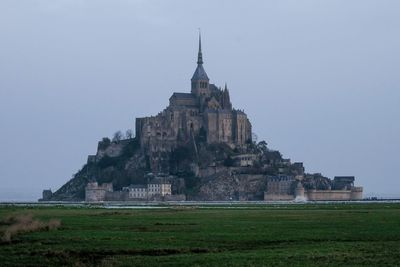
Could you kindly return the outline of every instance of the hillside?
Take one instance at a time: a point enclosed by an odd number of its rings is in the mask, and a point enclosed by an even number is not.
[[[284,159],[280,152],[268,149],[266,142],[252,143],[247,144],[245,148],[239,149],[233,149],[225,144],[208,144],[197,137],[196,146],[192,143],[182,144],[169,153],[165,153],[160,161],[160,171],[159,175],[163,175],[172,185],[173,194],[185,194],[188,200],[263,200],[263,193],[266,189],[266,178],[270,176],[285,175],[303,175],[303,167],[297,163],[291,163],[289,159]],[[113,183],[114,190],[119,190],[132,184],[147,184],[146,174],[151,173],[149,158],[140,147],[139,141],[135,138],[113,141],[104,137],[98,144],[97,153],[88,157],[88,162],[64,185],[53,194],[51,200],[56,201],[80,201],[85,199],[85,187],[89,181],[96,181],[100,184],[105,183]],[[331,185],[332,181],[318,174],[313,175],[307,174],[305,182],[305,187],[309,188],[326,189]],[[251,155],[254,160],[250,166],[241,166],[237,158],[241,155]]]

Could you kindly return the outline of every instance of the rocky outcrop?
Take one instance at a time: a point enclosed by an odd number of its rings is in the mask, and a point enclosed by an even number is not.
[[[332,181],[320,174],[304,174],[304,169],[301,163],[291,163],[289,159],[284,159],[278,151],[269,150],[264,141],[258,144],[252,143],[239,150],[232,148],[225,144],[208,144],[204,142],[197,142],[196,148],[190,143],[182,144],[172,151],[163,153],[158,155],[160,164],[158,168],[172,186],[172,194],[184,194],[188,200],[228,201],[233,200],[263,200],[269,177],[285,176],[292,177],[301,177],[305,189],[328,190],[332,187]],[[139,142],[136,138],[112,142],[105,137],[98,145],[97,153],[89,157],[88,161],[81,170],[76,173],[73,178],[64,185],[51,196],[51,200],[64,201],[81,201],[85,199],[85,187],[89,182],[112,183],[115,191],[119,191],[124,187],[134,184],[144,184],[148,183],[146,176],[153,168],[146,153],[140,146]]]
[[[267,176],[263,174],[236,174],[233,172],[233,168],[225,168],[225,169],[209,177],[201,178],[198,193],[192,197],[195,200],[208,200],[212,201],[223,200],[227,201],[232,200],[263,200],[263,195],[266,188],[266,184]]]

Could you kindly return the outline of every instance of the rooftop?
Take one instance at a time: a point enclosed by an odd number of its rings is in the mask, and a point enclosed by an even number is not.
[[[202,65],[203,64],[198,64],[198,65],[191,79],[193,81],[201,80],[205,80],[209,81],[209,79]]]
[[[171,95],[171,99],[173,97],[180,99],[195,99],[195,96],[193,94],[189,93],[184,93],[174,92],[172,96]]]

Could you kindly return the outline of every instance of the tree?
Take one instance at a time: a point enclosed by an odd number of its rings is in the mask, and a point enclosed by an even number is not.
[[[105,137],[98,143],[98,150],[104,150],[111,144],[111,140],[109,138]]]
[[[116,133],[115,131],[112,141],[115,142],[119,142],[123,137],[123,135],[121,131],[117,131]]]
[[[262,141],[258,143],[257,146],[258,150],[262,152],[262,154],[266,154],[268,150],[267,145],[268,144],[264,141]]]
[[[223,164],[225,165],[223,166],[230,167],[234,166],[235,161],[234,160],[229,154],[228,157],[225,159]]]
[[[127,130],[125,135],[127,139],[132,139],[133,137],[133,131],[130,129]]]

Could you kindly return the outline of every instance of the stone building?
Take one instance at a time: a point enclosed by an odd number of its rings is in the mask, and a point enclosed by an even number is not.
[[[264,200],[272,201],[289,200],[293,200],[294,198],[292,190],[292,185],[295,181],[294,177],[292,176],[278,175],[280,176],[274,176],[268,177],[267,182],[267,190],[264,195]]]
[[[106,200],[106,194],[109,192],[113,192],[113,187],[112,183],[104,183],[100,185],[96,182],[91,182],[89,183],[88,183],[85,189],[85,201],[88,202],[97,202]]]
[[[150,183],[152,184],[148,184],[148,193],[149,197],[151,197],[155,195],[164,196],[173,194],[171,192],[171,184],[169,183]]]
[[[241,155],[233,156],[233,158],[236,162],[238,166],[242,167],[246,167],[253,166],[255,161],[257,160],[257,155],[255,154],[239,154]]]
[[[169,106],[156,116],[140,118],[136,118],[136,136],[140,141],[141,147],[149,157],[152,170],[159,171],[159,160],[163,152],[171,152],[179,143],[186,144],[195,141],[197,136],[204,136],[207,143],[225,143],[233,147],[243,147],[247,142],[251,141],[251,124],[247,116],[243,111],[232,108],[228,87],[226,86],[222,89],[211,83],[207,74],[203,66],[203,60],[201,46],[201,37],[199,37],[199,48],[197,62],[197,67],[191,79],[191,89],[190,93],[173,93],[169,100]]]
[[[128,198],[131,199],[147,199],[147,186],[145,185],[131,185],[131,186],[123,188],[123,192],[124,191],[128,192]]]
[[[354,185],[355,177],[353,176],[335,176],[333,182],[333,188],[331,189],[337,190],[341,190],[350,189],[355,186]]]
[[[305,191],[305,196],[307,200],[312,201],[342,201],[359,200],[363,200],[362,196],[363,188],[361,187],[352,187],[352,188],[340,190],[309,190]]]
[[[51,190],[52,189],[46,189],[42,191],[42,198],[38,200],[41,201],[50,201],[53,194]]]
[[[85,201],[88,202],[115,201],[143,200],[182,200],[181,196],[172,195],[171,184],[167,182],[154,182],[144,185],[132,185],[125,187],[120,191],[113,191],[113,187],[112,183],[104,183],[100,185],[96,182],[91,182],[86,185],[85,191]]]
[[[269,177],[267,183],[267,190],[264,194],[264,200],[271,201],[275,201],[284,200],[288,201],[296,199],[296,198],[311,201],[338,201],[363,200],[363,188],[354,186],[354,177],[351,176],[335,177],[334,182],[334,189],[323,190],[311,189],[306,190],[303,186],[301,181],[289,176],[277,176],[275,177]]]
[[[165,183],[162,182],[158,183],[150,183],[146,185],[132,185],[128,187],[123,188],[123,192],[124,191],[128,192],[128,199],[137,199],[146,200],[151,199],[168,196],[172,195],[171,184],[169,183]]]

